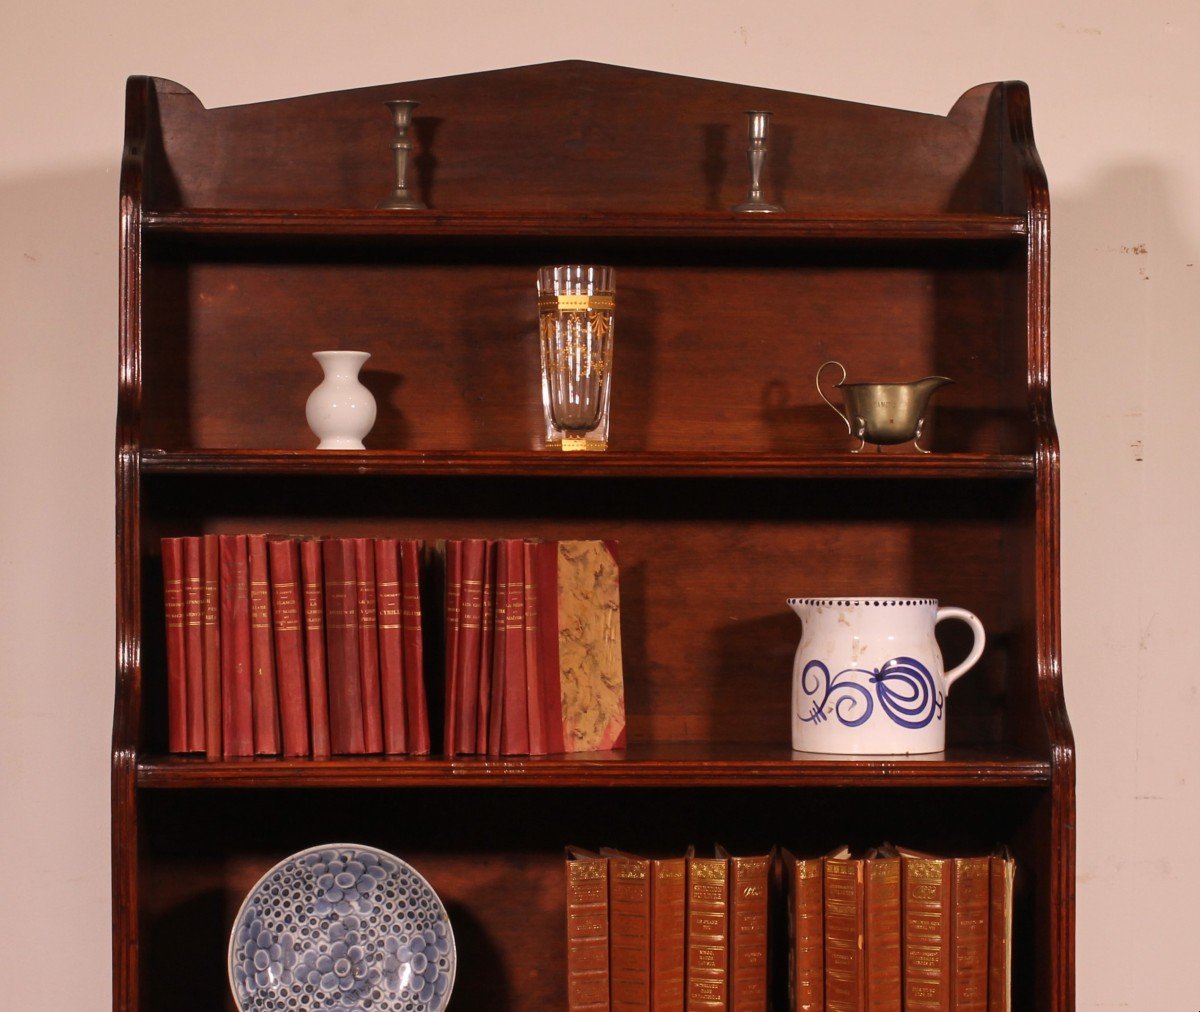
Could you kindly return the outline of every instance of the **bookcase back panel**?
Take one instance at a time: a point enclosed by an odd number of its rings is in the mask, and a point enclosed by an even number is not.
[[[1012,282],[1024,272],[1020,248],[971,244],[850,250],[782,244],[766,252],[736,243],[685,250],[667,243],[524,242],[504,245],[399,242],[328,248],[318,257],[196,249],[186,257],[161,257],[148,264],[143,361],[143,438],[146,445],[167,448],[311,448],[316,442],[305,422],[303,405],[321,376],[311,352],[345,347],[372,353],[361,377],[378,401],[377,422],[365,443],[375,449],[522,450],[543,445],[543,432],[534,276],[539,263],[611,261],[618,268],[611,443],[613,449],[770,452],[841,451],[855,445],[844,424],[818,396],[813,377],[829,358],[843,362],[850,382],[909,381],[940,374],[956,381],[935,394],[924,443],[941,451],[1031,452],[1032,434],[1027,417],[1025,344],[1011,339],[1024,325],[1025,306]],[[841,373],[830,367],[822,378],[833,400]]]
[[[326,843],[351,842],[384,849],[410,863],[429,881],[448,911],[455,937],[459,969],[451,1007],[492,1012],[535,1012],[566,1007],[564,846],[611,847],[648,856],[678,856],[694,845],[698,854],[711,855],[717,842],[736,855],[766,854],[776,844],[810,857],[846,844],[858,851],[885,841],[943,854],[985,854],[1002,842],[1012,846],[1020,868],[1014,924],[1022,955],[1033,933],[1029,875],[1035,866],[1026,838],[1044,829],[1035,790],[812,790],[683,788],[561,791],[421,790],[153,792],[145,798],[142,820],[148,831],[140,914],[145,957],[158,968],[146,985],[144,1012],[193,1012],[232,1009],[225,977],[227,935],[243,898],[265,872],[293,852]],[[786,989],[786,930],[781,922],[772,932],[772,980],[776,994]],[[1014,1008],[1038,1008],[1021,960],[1018,965]]]
[[[749,182],[746,109],[772,110],[771,152],[763,182],[769,197],[795,211],[829,210],[882,211],[999,210],[999,85],[982,85],[965,94],[948,118],[579,61],[571,61],[367,88],[206,111],[189,91],[169,81],[152,80],[156,121],[150,153],[151,205],[160,207],[371,208],[395,187],[392,122],[385,99],[416,99],[409,181],[419,197],[435,209],[494,208],[577,210],[726,211],[745,198]]]
[[[1018,742],[1039,750],[1032,672],[1036,663],[1020,630],[1028,623],[1011,544],[1023,529],[1021,506],[1030,489],[1022,482],[823,482],[684,480],[331,479],[321,482],[259,478],[195,481],[171,478],[151,484],[149,515],[167,500],[178,504],[169,519],[146,523],[144,604],[147,618],[148,701],[161,696],[161,612],[158,537],[213,532],[419,537],[429,543],[453,537],[603,538],[618,542],[626,703],[632,740],[788,743],[792,661],[802,627],[785,602],[789,596],[928,596],[975,611],[988,631],[988,646],[978,667],[956,684],[947,704],[949,742]],[[965,656],[970,644],[966,628],[947,622],[938,629],[948,667]],[[431,693],[440,693],[438,601],[427,603],[425,622],[432,666]],[[165,725],[152,703],[147,726],[157,745]]]

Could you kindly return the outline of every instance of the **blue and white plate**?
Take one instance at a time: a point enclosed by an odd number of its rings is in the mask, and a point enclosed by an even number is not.
[[[384,851],[358,844],[330,844],[306,849],[283,860],[263,876],[243,901],[232,930],[229,947],[229,981],[240,1012],[440,1012],[447,1007],[455,979],[456,955],[451,924],[442,903],[428,882],[406,862]]]

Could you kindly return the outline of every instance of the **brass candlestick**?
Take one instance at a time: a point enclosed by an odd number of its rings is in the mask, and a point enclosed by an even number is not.
[[[764,201],[761,186],[761,174],[767,151],[767,136],[771,113],[767,111],[747,111],[749,136],[748,154],[751,179],[751,185],[747,200],[735,206],[732,210],[739,213],[771,213],[783,211],[783,206]]]
[[[384,103],[391,110],[395,128],[395,137],[392,144],[395,156],[397,185],[394,191],[376,204],[376,208],[406,210],[425,209],[426,205],[411,194],[407,184],[409,156],[413,146],[408,134],[412,119],[412,112],[420,104],[416,100],[391,100]]]

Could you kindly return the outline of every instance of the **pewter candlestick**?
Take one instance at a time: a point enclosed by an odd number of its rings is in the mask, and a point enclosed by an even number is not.
[[[413,100],[391,100],[384,103],[391,109],[395,127],[395,138],[392,144],[395,155],[397,182],[396,189],[387,197],[375,204],[377,209],[402,209],[406,210],[425,209],[426,205],[411,195],[407,185],[408,161],[413,145],[408,136],[413,110],[421,103]]]
[[[761,182],[761,174],[767,151],[767,135],[771,113],[767,111],[748,111],[749,143],[748,152],[751,180],[750,190],[747,200],[735,206],[732,211],[742,213],[771,213],[785,210],[782,206],[763,201]]]

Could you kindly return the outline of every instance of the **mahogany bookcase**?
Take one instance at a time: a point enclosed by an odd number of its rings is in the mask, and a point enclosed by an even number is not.
[[[1063,1012],[1073,1007],[1074,759],[1059,666],[1059,463],[1049,389],[1048,200],[1023,83],[973,87],[943,117],[581,62],[564,62],[208,110],[186,88],[162,79],[130,78],[121,191],[120,383],[116,453],[118,622],[113,762],[114,1008],[123,1012],[233,1009],[225,974],[227,934],[244,892],[278,859],[316,843],[354,840],[393,851],[418,867],[448,904],[460,956],[454,1008],[533,1011],[565,1007],[564,844],[664,853],[715,842],[748,854],[779,843],[803,854],[890,841],[936,852],[983,852],[1005,842],[1018,857],[1013,1007]],[[605,537],[619,541],[629,748],[619,753],[562,757],[209,761],[167,754],[160,537],[245,530],[419,537]],[[784,599],[812,595],[925,595],[974,610],[990,632],[985,657],[948,697],[948,749],[937,756],[840,759],[790,751],[790,675],[799,628]],[[619,280],[610,450],[567,455],[541,449],[534,269],[553,262],[611,262]],[[813,387],[817,366],[837,357],[855,380],[950,375],[957,383],[937,394],[927,457],[909,451],[849,453],[853,442]],[[380,415],[365,452],[315,452],[302,409],[319,376],[311,351],[336,347],[364,349]],[[418,99],[412,176],[430,211],[373,211],[394,184],[388,98]],[[745,110],[774,113],[763,187],[783,214],[731,214],[748,189]],[[438,697],[435,606],[428,609],[431,697]],[[967,649],[946,630],[948,661]]]

